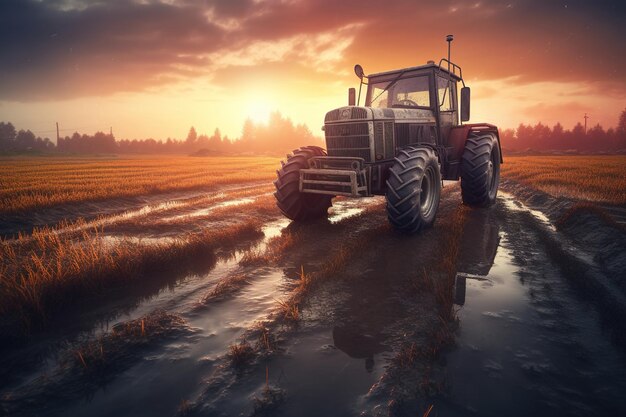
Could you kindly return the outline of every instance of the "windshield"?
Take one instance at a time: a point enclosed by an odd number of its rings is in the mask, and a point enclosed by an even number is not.
[[[372,84],[371,96],[372,98],[371,107],[430,107],[430,98],[428,76],[420,76],[401,79],[391,85],[392,81],[381,82]]]

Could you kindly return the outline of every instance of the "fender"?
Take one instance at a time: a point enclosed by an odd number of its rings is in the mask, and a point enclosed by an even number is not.
[[[450,131],[448,139],[448,147],[450,150],[446,169],[444,179],[449,180],[458,180],[460,176],[460,166],[463,152],[465,147],[465,143],[470,133],[470,132],[493,133],[496,137],[498,141],[498,145],[500,152],[500,162],[503,163],[502,151],[499,133],[497,126],[485,123],[477,123],[475,124],[466,124],[453,127]]]

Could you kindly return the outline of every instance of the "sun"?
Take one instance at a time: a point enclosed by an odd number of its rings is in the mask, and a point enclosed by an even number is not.
[[[250,118],[253,122],[258,123],[268,123],[270,115],[272,111],[272,103],[268,100],[258,97],[248,99],[246,107],[246,116]]]

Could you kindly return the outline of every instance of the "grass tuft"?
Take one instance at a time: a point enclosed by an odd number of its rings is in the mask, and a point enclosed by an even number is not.
[[[234,344],[229,346],[229,351],[228,356],[230,360],[231,365],[235,368],[240,369],[244,367],[250,363],[255,358],[256,354],[253,348],[246,340],[242,340],[240,343]]]
[[[184,262],[218,256],[217,251],[222,248],[234,248],[245,237],[262,237],[261,223],[255,220],[250,221],[219,230],[209,230],[184,236],[174,241],[149,245],[126,241],[113,246],[101,239],[99,229],[85,230],[70,239],[62,238],[51,228],[38,229],[33,233],[32,238],[24,236],[12,241],[0,241],[0,257],[2,261],[0,269],[0,315],[21,321],[27,330],[34,324],[43,324],[48,313],[68,304],[70,300],[80,300],[84,297],[97,294],[107,287],[121,285],[145,276],[150,272],[171,269]]]

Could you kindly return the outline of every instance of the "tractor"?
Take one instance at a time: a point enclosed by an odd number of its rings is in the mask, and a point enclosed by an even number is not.
[[[499,182],[500,164],[503,163],[498,128],[488,123],[462,124],[470,119],[470,88],[465,85],[461,67],[450,61],[450,47],[453,37],[448,34],[448,58],[442,58],[437,65],[433,60],[424,65],[366,75],[360,65],[355,65],[355,72],[361,81],[357,100],[355,88],[349,88],[348,105],[326,112],[323,129],[325,136],[326,150],[316,146],[305,146],[294,151],[282,162],[275,181],[277,206],[286,217],[295,221],[305,221],[326,216],[334,196],[361,198],[377,195],[385,195],[388,220],[400,232],[414,233],[431,226],[434,222],[439,203],[443,180],[456,181],[460,179],[463,204],[476,207],[486,207],[495,203]],[[364,106],[360,106],[361,91],[363,85],[367,86]],[[460,85],[460,110],[458,89]]]

